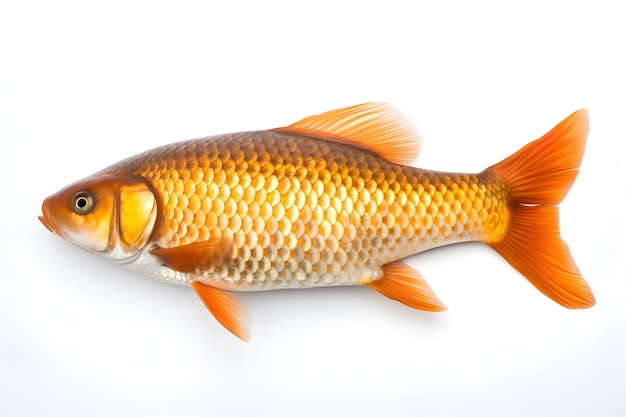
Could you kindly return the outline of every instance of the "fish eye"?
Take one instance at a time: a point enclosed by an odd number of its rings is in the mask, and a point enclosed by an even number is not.
[[[87,214],[93,209],[94,205],[94,201],[93,197],[90,192],[84,191],[80,191],[73,196],[72,203],[72,208],[75,213],[83,215]]]

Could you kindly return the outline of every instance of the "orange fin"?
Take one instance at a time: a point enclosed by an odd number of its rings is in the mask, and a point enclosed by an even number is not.
[[[418,271],[412,268],[403,262],[399,261],[382,266],[383,275],[380,279],[364,283],[388,298],[393,299],[413,308],[426,311],[439,312],[447,309],[444,304],[440,301]]]
[[[169,268],[176,271],[188,273],[195,273],[205,271],[212,267],[217,267],[225,265],[230,262],[232,255],[232,248],[233,242],[231,238],[223,237],[221,238],[211,239],[204,241],[200,241],[176,247],[166,248],[156,248],[151,250],[151,254],[159,258],[162,263]]]
[[[418,156],[421,146],[421,140],[419,135],[411,124],[387,103],[371,102],[330,111],[317,115],[310,116],[286,127],[271,129],[274,131],[318,138],[345,143],[372,151],[390,162],[406,164],[412,162]]]
[[[217,320],[221,324],[234,335],[244,341],[249,341],[249,329],[246,309],[239,298],[230,292],[205,285],[199,282],[193,281],[191,285],[197,294],[211,313]]]
[[[538,289],[553,300],[567,308],[589,308],[595,304],[595,300],[591,290],[583,278],[570,253],[567,245],[560,237],[558,218],[558,206],[514,206],[511,210],[511,219],[506,236],[500,241],[489,245],[503,256],[511,265],[521,273]]]
[[[555,205],[561,201],[575,180],[583,156],[588,129],[587,110],[579,110],[571,115],[541,138],[527,145],[516,153],[488,169],[500,176],[510,188],[510,223],[502,240],[487,243],[500,254],[542,292],[556,302],[568,308],[587,308],[596,304],[591,290],[583,278],[570,253],[567,245],[560,237],[558,209]]]
[[[504,179],[512,191],[512,204],[558,204],[564,197],[573,183],[578,173],[578,169],[582,161],[588,132],[588,114],[586,109],[581,109],[568,117],[542,137],[528,144],[512,155],[490,168]]]

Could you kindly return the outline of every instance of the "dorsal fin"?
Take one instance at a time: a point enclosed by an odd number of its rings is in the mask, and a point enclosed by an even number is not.
[[[288,133],[318,138],[345,143],[363,148],[372,151],[390,162],[407,164],[413,161],[418,155],[421,148],[421,138],[413,126],[404,117],[388,104],[380,102],[371,102],[334,110],[317,115],[310,116],[288,126],[271,130],[277,132]]]

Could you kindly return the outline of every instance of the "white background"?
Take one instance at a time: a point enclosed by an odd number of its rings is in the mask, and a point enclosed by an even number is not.
[[[2,165],[0,279],[0,416],[163,416],[304,416],[308,415],[401,416],[617,416],[626,414],[626,324],[623,177],[626,105],[624,7],[603,1],[532,2],[425,2],[273,2],[92,2],[88,1],[3,1],[0,6],[0,129]],[[548,300],[489,248],[470,243],[426,252],[410,258],[450,310],[439,315],[413,311],[364,287],[243,294],[253,318],[252,340],[244,344],[220,327],[189,288],[170,286],[124,271],[53,236],[37,220],[43,198],[65,185],[123,158],[161,144],[218,133],[277,127],[321,111],[374,100],[391,102],[418,126],[426,144],[416,166],[432,169],[477,172],[516,151],[580,107],[590,108],[591,130],[580,176],[561,207],[561,231],[598,301],[591,310],[569,311]]]

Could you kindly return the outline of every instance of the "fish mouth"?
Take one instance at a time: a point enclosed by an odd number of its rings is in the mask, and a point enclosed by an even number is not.
[[[50,222],[45,216],[46,215],[42,215],[38,216],[38,218],[41,222],[48,230],[54,234],[57,234],[56,230],[55,230]]]
[[[54,234],[58,234],[57,228],[54,226],[54,222],[50,219],[54,216],[50,216],[50,198],[47,198],[42,205],[42,215],[38,216],[38,218],[41,222],[48,230]]]

